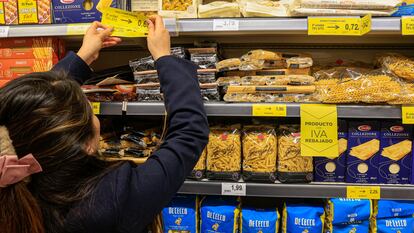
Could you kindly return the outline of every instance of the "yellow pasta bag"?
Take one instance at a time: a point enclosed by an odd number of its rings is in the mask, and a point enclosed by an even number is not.
[[[202,153],[197,163],[193,169],[189,177],[190,178],[199,180],[203,178],[204,178],[205,174],[206,166],[207,148],[205,148]]]
[[[276,181],[276,169],[277,147],[277,138],[275,129],[272,125],[255,126],[245,126],[243,129],[243,135],[242,139],[243,145],[243,176],[244,180],[251,180],[268,181],[272,182]]]

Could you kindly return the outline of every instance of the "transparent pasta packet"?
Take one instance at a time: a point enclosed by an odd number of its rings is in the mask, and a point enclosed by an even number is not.
[[[226,77],[219,77],[217,80],[218,87],[221,100],[227,92],[227,90],[228,86],[233,85],[240,85],[241,83],[241,78],[238,76],[230,76]]]
[[[209,83],[216,83],[216,69],[199,69],[197,72],[198,79],[200,84]]]
[[[276,170],[277,148],[277,139],[275,127],[271,125],[249,125],[243,127],[242,145],[243,151],[243,170],[242,174],[245,181],[253,180],[255,181],[272,182],[276,182]]]
[[[158,74],[156,70],[150,70],[146,71],[142,71],[134,72],[134,79],[136,83],[137,84],[154,83],[159,83]]]
[[[202,97],[204,101],[219,101],[220,99],[220,97],[218,89],[218,85],[215,83],[206,83],[204,84],[200,84],[200,89]]]
[[[190,60],[200,67],[202,69],[204,69],[215,68],[215,64],[218,62],[217,49],[215,48],[191,48],[193,49],[188,49],[188,50],[190,54]]]
[[[253,103],[264,102],[268,103],[283,102],[318,102],[318,100],[312,95],[314,94],[279,94],[259,93],[228,93],[224,95],[223,100],[226,102],[246,102]]]
[[[300,125],[292,124],[290,125],[280,125],[278,132],[278,147],[277,170],[278,178],[280,182],[285,183],[302,183],[311,182],[313,179],[313,157],[305,157],[301,156],[300,135]]]
[[[163,95],[160,90],[160,84],[158,83],[150,83],[146,84],[138,84],[136,87],[137,97],[137,101],[148,102],[156,102],[163,101]]]
[[[389,54],[385,54],[381,56],[377,57],[376,62],[377,65],[396,76],[408,81],[414,81],[414,60],[410,58],[404,56],[400,54],[395,54],[391,53]]]
[[[275,85],[311,85],[315,82],[315,78],[311,76],[307,75],[265,75],[263,76],[245,76],[241,78],[242,84],[243,85],[270,85],[268,86]]]
[[[205,177],[206,167],[207,148],[205,148],[202,152],[198,161],[188,178],[192,179],[199,180],[203,179]]]
[[[240,177],[242,163],[241,138],[241,125],[218,125],[210,128],[209,142],[207,146],[206,173],[207,179],[229,180],[238,181]]]
[[[146,57],[140,58],[132,60],[129,61],[129,65],[134,73],[135,72],[150,70],[154,70],[155,68],[155,63],[152,56],[148,56]],[[182,47],[174,47],[172,48],[171,49],[171,55],[184,59],[186,58],[185,49]]]

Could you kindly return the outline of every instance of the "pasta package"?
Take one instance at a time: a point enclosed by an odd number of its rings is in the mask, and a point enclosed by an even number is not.
[[[229,86],[227,90],[227,93],[245,93],[249,94],[260,93],[281,94],[310,94],[316,91],[316,87],[312,85],[305,86],[285,85],[273,85],[271,86]]]
[[[245,181],[252,180],[265,181],[272,182],[276,181],[276,169],[277,147],[277,138],[275,128],[270,125],[265,125],[263,126],[245,126],[243,129],[243,135],[242,139],[243,145],[243,177]]]
[[[413,127],[410,125],[404,125],[399,122],[394,122],[386,121],[381,123],[381,145],[379,161],[379,183],[396,184],[406,184],[410,183],[412,160],[412,133]]]
[[[158,14],[164,17],[169,18],[197,18],[197,5],[198,1],[194,0],[158,0]]]
[[[329,229],[334,225],[347,224],[357,222],[369,221],[373,214],[373,205],[371,200],[365,199],[358,199],[336,198],[331,198],[333,199],[328,199],[327,204],[325,209],[327,218],[326,223]]]
[[[396,233],[394,232],[401,233],[409,233],[414,232],[414,218],[412,217],[404,217],[402,218],[378,219],[372,220],[371,225],[371,229],[370,233]]]
[[[324,157],[314,157],[314,181],[319,182],[345,182],[346,164],[346,155],[348,140],[348,131],[347,122],[344,120],[338,120],[338,155],[334,155],[330,158]]]
[[[414,214],[414,201],[400,200],[376,200],[378,201],[374,201],[374,212],[375,218],[380,219],[394,218],[403,217],[412,217]]]
[[[210,128],[209,142],[207,146],[206,173],[208,179],[228,179],[236,181],[240,180],[241,165],[242,167],[241,158],[242,160],[241,151],[241,134],[239,125],[233,125],[228,127],[224,126],[218,126]]]
[[[383,66],[382,67],[391,72],[397,76],[403,79],[410,81],[414,81],[414,60],[404,56],[400,54],[387,54],[378,58],[377,64],[378,63]]]
[[[62,58],[65,52],[63,41],[56,38],[46,37],[39,37],[35,38],[18,38],[2,39],[0,42],[0,59],[4,58],[11,59],[52,59],[55,64],[61,58]]]
[[[373,16],[383,17],[390,16],[396,11],[392,9],[388,10],[380,10],[358,9],[333,9],[311,8],[295,8],[291,10],[292,17],[293,16],[364,16],[370,14]]]
[[[300,125],[280,125],[278,133],[278,146],[277,169],[278,177],[279,181],[284,183],[305,182],[311,182],[313,179],[313,157],[302,157],[300,149]]]
[[[349,122],[348,140],[347,163],[346,181],[349,183],[378,183],[378,168],[379,160],[380,140],[380,127],[379,122],[373,121],[361,121],[357,122]]]
[[[241,1],[240,2],[240,9],[244,17],[288,17],[289,15],[289,7],[292,2],[291,0],[271,1],[273,0],[243,0]]]
[[[270,75],[268,76],[245,76],[241,78],[241,81],[242,85],[270,85],[268,86],[277,85],[310,85],[314,83],[315,79],[314,77],[307,75]]]
[[[163,233],[198,233],[198,197],[195,195],[178,195],[162,210],[163,228]]]
[[[335,225],[334,225],[330,228],[325,230],[326,233],[369,233],[370,227],[370,220],[365,220],[367,221],[357,221],[350,223]]]
[[[370,9],[383,10],[392,9],[396,7],[402,0],[389,0],[385,1],[371,0],[300,0],[300,6],[306,8],[317,8],[340,9]]]
[[[256,233],[260,232],[265,233],[278,233],[279,229],[280,216],[277,208],[271,209],[272,208],[264,209],[260,209],[248,206],[243,206],[240,217],[240,233]]]
[[[235,70],[238,70],[240,65],[241,65],[241,60],[238,58],[232,58],[230,59],[222,60],[216,64],[216,68],[219,72]]]
[[[13,79],[29,73],[36,72],[43,72],[48,71],[52,68],[54,63],[52,59],[2,59],[0,62],[0,78],[7,79]]]
[[[245,93],[229,93],[224,95],[223,99],[227,102],[248,102],[252,103],[261,102],[271,103],[278,102],[296,102],[300,103],[307,102],[314,102],[313,98],[311,94],[279,94],[257,93],[249,94]]]
[[[235,198],[210,196],[206,196],[201,202],[200,219],[200,229],[202,233],[237,233],[239,228],[240,202]]]
[[[201,18],[215,18],[230,17],[232,18],[241,16],[239,6],[240,5],[236,2],[220,1],[214,1],[207,4],[200,4],[198,7],[198,17]]]
[[[191,178],[199,180],[203,178],[204,178],[205,174],[206,166],[206,162],[207,152],[206,148],[205,148],[202,153],[197,163],[193,169],[190,175],[190,179]]]
[[[325,218],[325,214],[324,210],[323,205],[309,204],[285,203],[282,216],[282,233],[322,233]]]
[[[18,5],[17,0],[9,0],[5,2],[4,3],[5,24],[7,25],[13,25],[18,24]]]

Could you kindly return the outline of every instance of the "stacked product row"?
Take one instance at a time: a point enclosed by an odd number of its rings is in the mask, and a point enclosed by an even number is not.
[[[35,72],[49,71],[53,65],[57,63],[60,58],[62,58],[65,52],[64,46],[62,41],[56,38],[46,37],[41,37],[37,38],[1,39],[0,41],[0,86],[4,85],[7,82],[22,75]]]
[[[309,201],[293,200],[287,200],[280,203],[269,202],[264,206],[255,202],[228,197],[217,197],[213,196],[201,197],[189,195],[181,195],[172,200],[162,211],[163,229],[164,233],[206,233],[210,232],[225,233],[255,233],[259,232],[266,233],[318,233],[322,232],[330,233],[414,233],[414,201],[397,201],[385,200],[373,201],[369,200],[336,198],[324,201],[318,200]]]

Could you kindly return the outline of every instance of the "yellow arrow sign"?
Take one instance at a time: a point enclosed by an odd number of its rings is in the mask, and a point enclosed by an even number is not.
[[[361,36],[367,33],[371,30],[371,15],[368,15],[362,18],[358,17],[348,17],[344,18],[332,17],[308,17],[308,35],[325,35],[348,36]]]

